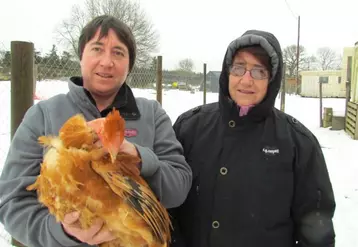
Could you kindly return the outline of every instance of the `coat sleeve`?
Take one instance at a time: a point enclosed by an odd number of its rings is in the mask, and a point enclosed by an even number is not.
[[[183,155],[183,149],[181,144],[176,138],[171,121],[169,117],[161,106],[156,101],[155,113],[154,111],[155,119],[154,127],[155,129],[153,149],[135,144],[142,160],[141,169],[141,174],[147,181],[162,203],[167,208],[179,207],[185,200],[191,187],[192,179],[192,172]]]
[[[37,141],[37,138],[44,133],[44,118],[43,113],[38,104],[30,108],[25,115],[12,140],[8,154],[0,179],[0,220],[3,224],[6,230],[17,240],[29,247],[35,246],[38,247],[60,247],[89,246],[77,242],[68,237],[64,232],[60,223],[56,222],[55,218],[49,214],[48,209],[44,207],[38,202],[36,192],[26,190],[27,186],[33,183],[40,172],[40,166],[43,156],[43,149]]]
[[[315,136],[307,129],[301,126],[299,130],[295,135],[296,141],[295,174],[295,193],[292,210],[293,216],[295,223],[295,231],[296,241],[298,242],[297,246],[302,247],[333,247],[335,244],[335,233],[332,220],[336,207],[332,186],[326,164],[324,156],[319,143]]]

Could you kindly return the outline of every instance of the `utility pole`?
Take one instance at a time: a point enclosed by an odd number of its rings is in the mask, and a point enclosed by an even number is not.
[[[319,121],[321,129],[323,126],[323,118],[322,120],[323,114],[321,113],[323,113],[322,109],[323,107],[322,96],[323,98],[322,93],[323,95],[322,91],[322,87],[323,81],[321,80],[319,80]]]
[[[300,89],[299,80],[299,63],[300,55],[299,57],[300,53],[300,16],[298,16],[298,27],[297,44],[297,53],[296,58],[297,56],[296,75],[296,93],[297,95],[300,93],[299,87]]]
[[[203,74],[204,78],[203,83],[203,103],[205,106],[206,102],[206,96],[207,88],[206,79],[207,81],[206,77],[207,65],[208,64],[204,63],[203,70]]]

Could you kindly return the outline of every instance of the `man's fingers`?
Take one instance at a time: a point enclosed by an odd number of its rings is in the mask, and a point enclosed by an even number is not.
[[[77,211],[69,214],[68,213],[65,217],[63,224],[64,229],[68,234],[73,236],[75,237],[82,242],[85,242],[91,245],[101,244],[101,243],[109,241],[115,239],[110,232],[106,229],[102,229],[103,227],[104,221],[98,218],[94,221],[92,226],[88,229],[85,230],[80,228],[79,226],[75,224],[78,220],[80,215]]]
[[[110,231],[106,229],[102,229],[94,236],[90,242],[87,242],[92,245],[101,244],[101,243],[110,241],[116,239],[116,237],[114,237]]]
[[[63,223],[66,224],[70,225],[74,223],[79,219],[80,213],[78,212],[71,212],[73,213],[66,214],[64,218]]]
[[[84,242],[86,242],[90,244],[92,244],[87,241],[91,241],[96,234],[100,231],[104,223],[103,220],[99,219],[96,219],[96,220],[92,226],[87,230],[83,231],[83,236],[80,237],[82,238]]]

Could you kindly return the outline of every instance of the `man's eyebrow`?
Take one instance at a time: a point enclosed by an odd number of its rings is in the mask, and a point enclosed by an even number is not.
[[[114,46],[116,47],[112,47],[115,49],[123,51],[123,52],[127,52],[127,50],[122,46]],[[94,41],[96,42],[92,42],[91,44],[92,46],[96,45],[103,46],[105,45],[103,43],[99,41]]]
[[[120,46],[116,46],[112,48],[119,50],[126,52],[127,51],[124,47]]]
[[[92,42],[91,45],[93,46],[94,45],[98,45],[103,46],[103,43],[99,41],[94,41],[96,42]]]

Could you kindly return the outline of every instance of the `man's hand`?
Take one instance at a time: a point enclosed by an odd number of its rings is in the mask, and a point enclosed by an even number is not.
[[[135,145],[130,142],[128,142],[125,138],[120,148],[120,151],[123,152],[127,153],[134,156],[139,157],[139,154],[135,146]]]
[[[137,157],[141,158],[139,154],[137,149],[136,149],[135,145],[128,141],[124,138],[124,140],[120,148],[120,151],[124,152]],[[141,162],[137,164],[138,169],[141,170],[142,166],[142,164]]]
[[[90,228],[86,230],[81,229],[78,220],[81,213],[75,212],[69,214],[65,215],[64,221],[62,223],[63,228],[65,232],[69,235],[74,237],[80,241],[86,243],[90,245],[96,245],[116,239],[111,233],[111,232],[102,228],[104,222],[100,219],[96,220],[94,224]]]

